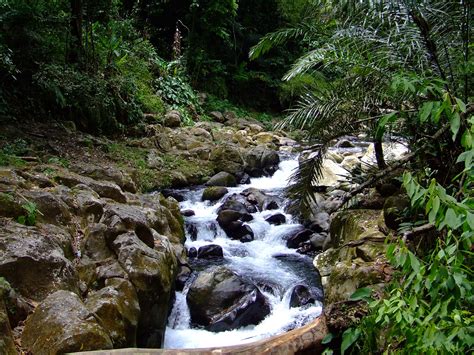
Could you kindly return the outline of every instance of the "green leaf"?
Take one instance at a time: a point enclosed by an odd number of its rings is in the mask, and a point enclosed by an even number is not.
[[[423,105],[419,112],[420,118],[420,122],[422,123],[426,122],[426,121],[430,115],[433,109],[434,102],[430,101],[423,104]]]
[[[440,200],[438,196],[436,196],[433,200],[432,207],[428,217],[429,222],[433,224],[435,223],[437,214],[440,206]]]
[[[466,220],[469,226],[473,231],[474,229],[474,214],[470,213],[471,212],[466,212]]]
[[[385,128],[387,124],[393,122],[397,119],[396,114],[399,112],[391,112],[391,113],[384,115],[378,122],[375,136],[377,140],[378,139],[382,139],[383,136],[385,132]]]
[[[461,100],[462,99],[456,98],[457,105],[459,108],[461,112],[465,113],[466,111],[466,107],[465,103]]]
[[[349,300],[355,301],[360,300],[366,300],[370,297],[372,293],[372,289],[367,287],[363,287],[365,288],[360,288],[353,293],[349,298]]]
[[[472,141],[473,141],[472,137],[472,133],[468,130],[466,129],[461,139],[461,144],[464,148],[468,149],[472,148]]]
[[[450,123],[451,132],[453,133],[453,141],[455,140],[460,127],[460,116],[458,112],[454,112],[453,116]]]
[[[323,344],[327,344],[331,342],[333,340],[334,336],[332,333],[328,333],[323,339],[321,343]]]
[[[354,343],[356,342],[359,337],[361,333],[359,329],[355,328],[349,328],[343,333],[342,337],[341,350],[341,354],[344,355],[345,351]]]
[[[419,273],[420,269],[420,263],[418,259],[413,253],[409,252],[409,256],[411,267],[416,273]]]
[[[459,226],[460,220],[458,216],[456,215],[455,211],[451,208],[449,208],[446,213],[445,218],[445,222],[450,228],[455,229]]]

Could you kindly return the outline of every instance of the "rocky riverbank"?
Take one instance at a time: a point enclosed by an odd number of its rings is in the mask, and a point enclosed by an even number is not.
[[[133,347],[161,347],[176,288],[182,287],[183,277],[189,274],[188,253],[184,248],[185,232],[183,216],[191,211],[180,211],[179,196],[172,189],[208,183],[202,199],[213,201],[225,196],[227,188],[248,182],[251,177],[272,175],[278,167],[279,154],[298,151],[298,143],[283,132],[266,131],[260,122],[235,117],[233,113],[212,113],[213,122],[200,122],[192,127],[181,127],[179,114],[171,111],[160,123],[153,117],[147,117],[147,123],[127,133],[127,138],[96,137],[77,131],[72,123],[48,125],[33,122],[27,127],[5,125],[1,135],[10,143],[2,145],[17,154],[8,167],[0,167],[0,278],[0,349],[7,354],[29,351],[36,354]],[[358,210],[349,210],[330,217],[328,212],[351,182],[339,175],[365,166],[372,158],[370,149],[348,140],[340,141],[324,163],[325,176],[322,182],[327,191],[318,196],[319,204],[305,222],[305,228],[290,236],[285,245],[307,255],[317,255],[314,262],[322,277],[326,305],[340,305],[359,287],[370,285],[379,288],[390,276],[391,271],[384,258],[384,242],[391,228],[396,228],[397,214],[405,202],[391,196],[398,193],[398,186],[386,184],[368,192],[369,197],[360,202]],[[245,220],[253,208],[260,211],[278,208],[279,199],[250,188],[226,200],[219,212],[218,222],[230,238],[246,243],[254,238]],[[233,275],[229,275],[245,287],[264,318],[268,306],[257,289]],[[194,317],[196,323],[211,327],[220,327],[228,321],[210,323],[221,311],[203,315],[199,306]],[[273,214],[267,222],[273,225],[284,224],[284,214]],[[194,298],[198,302],[214,292],[197,287],[195,292],[206,293]],[[328,324],[337,330],[339,318],[328,315]],[[225,274],[228,270],[218,269],[211,272]],[[242,323],[256,323],[252,317]]]
[[[275,149],[290,150],[297,143],[284,135],[265,131],[258,122],[240,119],[229,113],[222,116],[224,122],[201,122],[192,127],[181,127],[176,113],[170,112],[160,124],[149,118],[150,123],[133,132],[125,140],[91,136],[77,131],[71,123],[51,125],[32,122],[29,127],[18,127],[14,124],[2,126],[2,135],[9,144],[1,147],[17,153],[9,166],[0,168],[0,267],[1,285],[0,320],[2,353],[11,354],[27,350],[37,354],[126,347],[161,347],[169,309],[174,298],[175,281],[182,268],[187,265],[187,256],[183,247],[184,237],[183,219],[176,200],[159,193],[143,193],[151,189],[161,189],[203,183],[217,173],[227,173],[240,182],[257,175],[271,174],[278,162]]]

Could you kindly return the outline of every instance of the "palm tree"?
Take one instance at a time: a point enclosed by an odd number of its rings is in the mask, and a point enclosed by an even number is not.
[[[301,202],[301,208],[309,208],[314,202],[314,186],[321,173],[322,162],[330,142],[335,138],[368,127],[374,141],[378,167],[383,170],[386,166],[381,145],[385,128],[394,118],[403,119],[402,123],[419,122],[418,108],[421,103],[431,99],[444,91],[453,97],[462,97],[466,103],[472,94],[468,69],[470,61],[469,53],[471,13],[469,1],[437,0],[428,1],[404,0],[317,0],[309,2],[307,15],[298,26],[267,34],[252,50],[249,57],[258,58],[274,46],[295,38],[301,38],[310,44],[307,52],[295,62],[282,80],[290,80],[302,74],[312,74],[319,80],[327,81],[330,85],[320,85],[324,89],[308,91],[281,124],[282,127],[294,127],[307,129],[309,141],[316,153],[302,163],[294,176],[295,183],[287,192]],[[401,112],[396,115],[389,112]],[[442,83],[441,89],[437,83]]]

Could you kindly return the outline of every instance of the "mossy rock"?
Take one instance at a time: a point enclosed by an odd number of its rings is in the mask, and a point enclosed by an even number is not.
[[[85,306],[77,295],[71,292],[65,291],[57,291],[46,298],[36,309],[26,322],[24,331],[22,335],[22,345],[29,349],[33,353],[39,355],[66,353],[78,351],[100,350],[112,348],[112,342],[105,330],[99,325],[95,317]]]
[[[220,199],[228,193],[228,189],[224,187],[216,186],[211,186],[209,187],[208,187],[203,191],[202,198],[203,201],[216,201]]]
[[[0,192],[0,216],[12,218],[16,218],[24,214],[25,214],[22,207],[20,202],[11,194]]]
[[[378,231],[377,220],[381,211],[373,210],[359,209],[361,210],[348,210],[337,213],[332,219],[330,227],[330,233],[332,242],[332,246],[336,248],[350,241],[358,240],[365,236],[365,233]]]
[[[209,186],[232,187],[233,187],[237,185],[237,183],[234,175],[224,171],[221,171],[213,176],[207,181],[206,185]]]

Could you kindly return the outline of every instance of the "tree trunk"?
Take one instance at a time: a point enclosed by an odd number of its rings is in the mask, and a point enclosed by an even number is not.
[[[386,163],[384,159],[382,141],[377,139],[375,140],[374,141],[374,148],[377,165],[379,169],[384,169],[387,167]]]
[[[82,7],[82,0],[70,0],[71,13],[70,22],[70,26],[71,40],[68,57],[68,62],[75,64],[82,64],[84,51],[82,38],[83,36],[82,24],[83,20]]]

